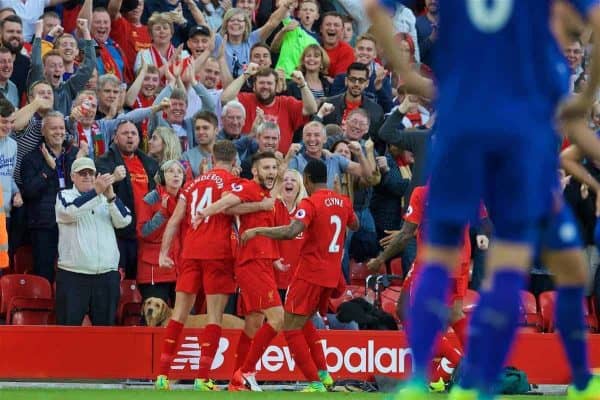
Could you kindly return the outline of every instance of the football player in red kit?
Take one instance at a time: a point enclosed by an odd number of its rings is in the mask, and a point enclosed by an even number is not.
[[[245,327],[240,339],[236,353],[236,368],[229,385],[229,391],[249,390],[262,391],[255,380],[256,364],[268,345],[281,329],[283,324],[283,308],[278,292],[273,268],[286,269],[280,258],[277,243],[272,239],[261,237],[247,242],[244,246],[238,248],[235,266],[235,277],[241,293],[245,315]],[[273,188],[278,174],[278,160],[273,152],[258,152],[253,158],[252,168],[253,180],[242,180],[232,185],[230,193],[198,213],[193,225],[200,226],[204,220],[235,206],[242,207],[248,202],[259,202],[270,197],[270,192]],[[240,215],[239,233],[243,233],[247,229],[259,226],[274,226],[273,201],[270,210]],[[268,322],[263,324],[265,316]]]
[[[311,196],[301,201],[291,223],[287,226],[273,227],[262,227],[246,230],[241,237],[242,244],[254,240],[259,236],[280,240],[292,239],[302,232],[306,236],[297,269],[289,287],[285,303],[284,333],[296,363],[310,383],[304,391],[315,392],[327,391],[322,381],[327,371],[322,348],[318,340],[308,341],[303,330],[312,315],[323,307],[338,284],[341,273],[341,262],[346,232],[346,227],[354,230],[358,229],[359,223],[354,212],[351,199],[327,188],[327,167],[321,160],[310,160],[304,170],[305,187]],[[314,362],[315,355],[310,352],[316,352],[321,359]],[[314,335],[318,336],[315,330]]]

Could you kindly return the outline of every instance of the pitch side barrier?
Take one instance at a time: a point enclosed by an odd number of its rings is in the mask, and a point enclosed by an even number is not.
[[[53,380],[83,379],[87,380],[128,379],[151,379],[157,375],[164,328],[124,327],[0,326],[0,379]],[[411,369],[411,354],[403,332],[381,331],[321,331],[325,353],[329,369],[335,379],[360,379],[372,380],[375,375],[387,375],[403,379]],[[557,334],[520,332],[508,364],[523,370],[527,373],[530,382],[540,384],[565,384],[569,382],[569,373],[565,357]],[[293,381],[302,379],[283,336],[278,335],[257,364],[257,380],[280,381]],[[200,350],[199,336],[202,329],[186,329],[172,366],[172,379],[193,379],[199,366]],[[231,376],[239,332],[234,330],[224,330],[212,367],[214,379],[228,380]],[[591,366],[600,367],[600,335],[590,335]]]

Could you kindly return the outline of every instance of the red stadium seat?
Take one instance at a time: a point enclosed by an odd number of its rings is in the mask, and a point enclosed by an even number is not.
[[[117,310],[117,323],[121,325],[123,324],[124,307],[128,304],[133,303],[138,304],[142,304],[142,297],[137,287],[137,284],[135,280],[123,280],[120,284],[120,289],[121,295],[119,303]]]
[[[523,325],[535,331],[541,332],[543,328],[542,318],[537,308],[537,303],[535,297],[531,292],[525,291],[521,291],[521,296],[522,316],[523,320],[521,325]]]
[[[14,262],[13,264],[15,274],[25,274],[33,272],[33,254],[31,246],[27,245],[28,246],[21,246],[16,249],[14,256]]]
[[[390,287],[384,291],[381,295],[381,306],[384,311],[392,315],[397,322],[401,321],[399,316],[397,312],[397,304],[401,294],[401,288],[395,287]]]
[[[0,291],[2,294],[2,299],[0,305],[0,315],[6,315],[13,297],[18,297],[40,299],[52,299],[52,289],[50,284],[45,278],[33,275],[19,274],[12,274],[10,275],[5,275],[0,278]]]
[[[469,289],[468,289],[465,296],[463,300],[463,312],[467,315],[471,315],[474,310],[474,308],[477,303],[479,299],[479,293],[476,291]]]
[[[50,299],[33,298],[17,297],[13,297],[8,307],[7,316],[7,323],[14,325],[47,325],[53,323],[54,300]]]
[[[555,315],[556,291],[547,291],[540,293],[539,298],[540,312],[542,317],[544,332],[553,332],[555,328]],[[598,331],[598,321],[595,315],[591,310],[589,302],[587,298],[584,298],[583,308],[586,325],[590,331],[594,332]]]
[[[126,326],[140,326],[141,322],[142,304],[140,303],[128,303],[123,306],[122,312],[122,316],[121,325]]]
[[[374,272],[369,271],[365,263],[359,263],[351,259],[349,264],[350,272],[350,280],[352,285],[364,285],[366,278]]]

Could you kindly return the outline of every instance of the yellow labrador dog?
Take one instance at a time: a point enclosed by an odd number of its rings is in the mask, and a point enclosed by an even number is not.
[[[166,326],[172,314],[172,309],[168,306],[164,300],[154,297],[150,297],[143,302],[142,312],[147,326],[155,327],[158,326]],[[202,314],[200,315],[189,315],[184,326],[187,328],[203,328],[208,322],[207,314]],[[244,325],[244,321],[238,317],[228,314],[224,314],[222,328],[225,329],[243,329]]]

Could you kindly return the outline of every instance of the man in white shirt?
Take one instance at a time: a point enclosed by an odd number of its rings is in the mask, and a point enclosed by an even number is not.
[[[42,16],[46,7],[53,6],[64,3],[68,0],[0,0],[0,8],[11,7],[23,21],[23,35],[26,42],[30,42],[35,31],[35,24]]]

